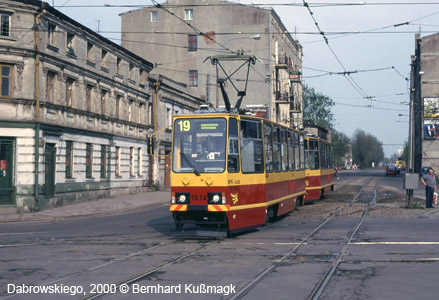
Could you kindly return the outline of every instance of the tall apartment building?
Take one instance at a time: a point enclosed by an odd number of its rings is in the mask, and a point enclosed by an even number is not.
[[[186,86],[182,85],[175,87],[162,77],[158,81],[163,84],[158,88],[151,84],[150,73],[153,67],[152,63],[114,43],[75,21],[43,2],[32,0],[0,1],[0,69],[1,73],[0,114],[0,207],[18,211],[30,211],[64,203],[137,192],[146,190],[152,182],[165,183],[164,166],[155,170],[147,153],[147,138],[154,133],[154,128],[167,125],[165,108],[169,107],[174,111],[185,111],[197,109],[202,101],[185,93]],[[166,149],[166,143],[158,143],[159,150]]]
[[[131,11],[121,14],[122,22],[122,46],[142,57],[156,63],[154,71],[187,84],[190,93],[217,107],[223,105],[221,94],[217,85],[216,68],[205,58],[218,55],[230,55],[232,51],[244,50],[245,54],[254,55],[259,59],[250,70],[250,79],[246,97],[243,105],[261,105],[266,107],[271,119],[287,125],[302,127],[302,86],[301,82],[302,64],[302,47],[290,34],[277,13],[272,8],[260,8],[249,5],[243,5],[228,1],[214,0],[168,0],[162,7],[176,15],[174,16],[163,9],[153,6]],[[242,90],[246,73],[244,69],[233,76]],[[226,88],[233,105],[238,97],[230,82]],[[227,71],[231,71],[237,64],[226,64]],[[198,29],[198,33],[191,29],[185,22]],[[220,72],[219,78],[225,78]]]
[[[411,117],[413,120],[413,142],[414,172],[418,172],[422,166],[428,166],[433,167],[436,171],[439,170],[439,75],[438,71],[439,67],[439,33],[420,38],[418,33],[415,38],[415,53],[411,58],[411,79],[410,92],[412,109],[411,110]]]

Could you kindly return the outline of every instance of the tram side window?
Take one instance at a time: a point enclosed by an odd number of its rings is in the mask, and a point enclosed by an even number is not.
[[[309,140],[304,140],[304,150],[305,154],[304,165],[305,169],[309,169]]]
[[[273,143],[273,137],[272,126],[270,123],[264,122],[264,134],[265,154],[265,166],[266,172],[270,173],[273,172],[273,146],[272,141]]]
[[[308,151],[309,155],[309,169],[310,169],[314,170],[319,169],[319,152],[318,141],[313,140],[309,140],[309,147]]]
[[[300,141],[299,134],[297,133],[293,133],[294,137],[294,146],[295,162],[295,166],[296,170],[301,170],[301,158],[303,161],[303,157],[301,157],[300,150]]]
[[[238,128],[238,124],[237,119],[233,118],[229,118],[229,140],[228,161],[228,172],[231,173],[235,173],[239,172],[239,155]]]
[[[326,154],[326,143],[322,142],[318,142],[319,147],[320,159],[321,168],[324,169],[327,167]]]
[[[257,121],[249,120],[241,120],[240,124],[241,134],[241,167],[243,173],[261,173],[264,171],[263,160],[263,152],[262,137],[261,122]]]
[[[294,133],[292,132],[287,131],[287,138],[288,150],[289,166],[289,170],[295,170],[296,168],[295,163],[294,144]]]
[[[300,165],[301,170],[305,170],[305,161],[307,161],[307,159],[305,157],[305,150],[304,148],[305,140],[303,135],[300,135],[299,138],[299,142],[300,160]]]
[[[334,163],[333,149],[333,145],[331,145],[329,146],[330,160],[330,168],[334,168],[334,165],[335,161]]]
[[[274,158],[273,161],[274,171],[276,172],[280,172],[281,170],[281,166],[282,162],[281,157],[281,144],[280,133],[280,129],[274,126],[273,145]]]
[[[285,129],[281,129],[281,153],[282,167],[282,171],[284,171],[284,172],[289,170],[288,155],[288,150],[287,146],[288,140],[288,133]]]

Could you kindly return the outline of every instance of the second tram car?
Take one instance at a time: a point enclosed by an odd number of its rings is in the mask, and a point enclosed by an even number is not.
[[[177,231],[193,223],[199,228],[207,228],[225,233],[235,233],[265,224],[268,219],[286,214],[295,209],[297,201],[302,202],[305,194],[305,157],[303,133],[277,124],[262,118],[238,114],[209,112],[190,115],[179,115],[173,117],[173,143],[171,181],[171,202],[170,207]]]
[[[335,175],[333,152],[333,148],[332,144],[321,138],[317,137],[305,136],[305,153],[306,175],[306,194],[304,198],[305,203],[317,200],[323,199],[329,192],[334,190],[334,173]]]

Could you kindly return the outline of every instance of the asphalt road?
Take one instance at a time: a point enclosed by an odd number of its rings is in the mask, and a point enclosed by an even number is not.
[[[359,219],[357,215],[339,215],[329,220],[304,243],[305,238],[325,219],[320,216],[313,218],[313,211],[325,204],[324,200],[317,205],[308,205],[284,218],[257,230],[222,240],[179,239],[174,234],[172,220],[167,207],[157,207],[138,212],[114,216],[46,223],[18,223],[0,224],[0,299],[84,299],[91,296],[90,291],[94,288],[95,292],[109,292],[101,299],[234,299],[234,291],[238,292],[261,274],[260,280],[255,283],[241,299],[307,299],[322,277],[341,252],[353,227]],[[367,217],[353,236],[340,263],[321,294],[320,299],[435,299],[439,293],[437,281],[439,270],[439,214],[430,214],[423,217],[400,218],[386,217]],[[336,186],[366,184],[371,181],[377,182],[381,187],[402,188],[402,177],[386,178],[383,172],[358,171],[341,174]],[[18,293],[31,286],[56,288],[56,294]],[[124,282],[132,278],[126,293],[112,285]],[[308,213],[311,217],[298,217],[300,213]],[[210,288],[209,293],[202,293],[206,286]],[[328,197],[328,201],[334,200],[335,194]]]

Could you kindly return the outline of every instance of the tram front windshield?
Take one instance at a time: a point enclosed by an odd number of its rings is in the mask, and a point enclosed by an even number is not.
[[[190,118],[186,119],[182,118],[174,121],[173,160],[173,171],[176,173],[221,173],[225,171],[226,135],[226,120],[223,118],[204,118],[196,119]]]

